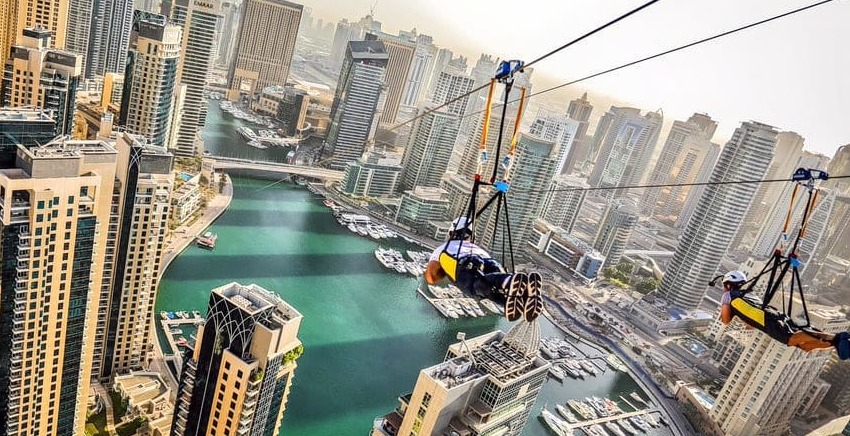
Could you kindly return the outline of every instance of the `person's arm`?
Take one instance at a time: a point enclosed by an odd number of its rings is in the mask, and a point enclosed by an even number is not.
[[[434,260],[428,262],[424,275],[425,280],[428,284],[433,285],[443,280],[446,276],[445,272],[443,271],[442,267],[438,261],[432,261]]]
[[[723,324],[729,324],[732,320],[734,316],[731,306],[731,297],[729,292],[724,292],[724,293],[721,299],[721,306],[720,319]]]

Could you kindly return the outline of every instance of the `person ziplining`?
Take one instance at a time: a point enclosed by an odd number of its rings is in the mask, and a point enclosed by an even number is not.
[[[817,202],[818,192],[814,185],[815,180],[827,180],[829,176],[826,172],[811,169],[799,168],[792,177],[795,183],[781,241],[785,240],[793,212],[798,189],[802,185],[809,191],[797,234],[786,255],[781,244],[775,251],[771,259],[756,276],[748,280],[746,274],[741,271],[731,271],[708,282],[711,287],[722,277],[723,294],[721,300],[720,321],[727,325],[736,317],[748,326],[763,332],[773,339],[791,347],[795,347],[807,351],[835,349],[842,360],[850,359],[850,332],[841,332],[834,334],[824,332],[811,325],[798,269],[801,265],[797,251],[800,241],[805,235],[808,219]],[[786,277],[789,284],[789,293],[787,307],[783,298],[781,310],[769,305],[776,292],[782,290],[784,296]],[[768,274],[769,276],[763,301],[759,301],[749,294],[755,287],[761,277]],[[798,292],[804,321],[799,322],[792,317],[795,298],[795,288]]]
[[[502,258],[509,258],[513,269],[513,249],[510,231],[507,196],[510,186],[511,171],[525,99],[525,88],[521,88],[516,120],[507,153],[500,162],[500,156],[505,118],[515,74],[522,71],[524,63],[518,60],[501,61],[494,78],[490,82],[483,123],[478,162],[466,214],[454,220],[448,234],[448,240],[432,253],[424,277],[428,284],[433,285],[447,278],[461,289],[465,294],[482,298],[488,298],[504,306],[505,315],[511,322],[523,318],[527,321],[534,321],[542,310],[542,277],[537,272],[523,273],[510,273],[486,251],[474,243],[474,226],[476,219],[491,206],[496,205],[492,241],[496,240],[497,230],[502,229]],[[495,149],[495,162],[489,182],[482,180],[481,173],[489,157],[487,143],[494,89],[498,82],[504,85],[504,98]],[[481,186],[492,186],[494,193],[482,206],[478,208],[478,194]],[[501,178],[496,181],[501,168]]]

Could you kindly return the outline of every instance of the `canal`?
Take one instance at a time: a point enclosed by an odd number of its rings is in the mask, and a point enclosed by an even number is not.
[[[210,227],[219,237],[215,252],[189,247],[171,263],[160,284],[155,311],[205,311],[210,289],[232,282],[255,283],[279,294],[305,316],[299,334],[306,351],[299,360],[281,431],[281,435],[367,435],[373,419],[397,407],[397,397],[412,390],[420,369],[440,362],[459,330],[471,337],[497,329],[508,330],[509,322],[497,317],[451,320],[442,318],[430,304],[416,293],[417,279],[385,270],[372,254],[380,243],[354,234],[339,225],[321,200],[299,186],[234,173],[234,195],[230,208]],[[524,435],[548,435],[537,416],[545,404],[553,411],[555,403],[592,396],[619,398],[635,391],[646,397],[629,375],[609,370],[597,377],[560,383],[551,378],[544,386]],[[279,149],[259,150],[250,148],[232,131],[234,123],[213,102],[204,135],[209,150],[216,154],[237,156],[242,151],[278,156]],[[543,336],[563,335],[545,319],[540,321]],[[671,434],[663,427],[653,434]]]

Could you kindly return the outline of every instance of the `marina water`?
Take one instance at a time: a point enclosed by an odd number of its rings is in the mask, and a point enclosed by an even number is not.
[[[389,412],[398,405],[397,397],[412,390],[420,369],[442,362],[448,345],[454,342],[459,330],[471,337],[497,329],[507,330],[511,325],[499,316],[446,320],[424,299],[416,293],[417,279],[384,269],[372,253],[380,245],[401,249],[412,248],[401,242],[380,242],[353,234],[336,222],[330,210],[308,191],[292,184],[234,174],[234,196],[230,207],[210,229],[219,236],[215,252],[191,246],[174,260],[161,280],[155,311],[199,311],[205,315],[210,289],[230,282],[255,283],[279,294],[304,315],[299,336],[305,348],[296,372],[280,435],[368,435],[373,419]],[[608,370],[602,375],[577,381],[566,379],[563,384],[550,378],[543,388],[524,435],[550,434],[537,417],[544,404],[554,412],[554,404],[595,395],[618,400],[636,390],[647,399],[629,375]],[[279,149],[260,150],[249,147],[232,129],[241,122],[223,116],[213,101],[204,136],[211,153],[238,156],[242,152],[286,155]],[[542,336],[562,335],[552,324],[541,318]],[[659,428],[649,434],[671,434],[666,428]],[[592,352],[588,346],[578,345],[579,349]]]

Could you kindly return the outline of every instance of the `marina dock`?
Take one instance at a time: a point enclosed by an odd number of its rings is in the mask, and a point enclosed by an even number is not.
[[[655,409],[643,409],[641,410],[633,411],[611,416],[603,417],[591,420],[581,421],[577,423],[567,423],[568,427],[572,429],[587,427],[597,424],[603,424],[611,421],[615,421],[632,417],[637,416],[654,413],[659,413],[659,411]]]

